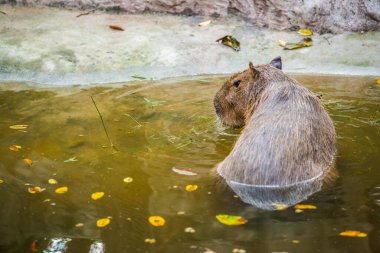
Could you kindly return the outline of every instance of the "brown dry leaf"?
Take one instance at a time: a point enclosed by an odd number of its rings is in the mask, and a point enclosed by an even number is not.
[[[22,147],[19,145],[13,145],[9,147],[10,150],[15,151],[19,151]]]
[[[23,160],[25,164],[25,165],[30,166],[34,163],[33,162],[32,160],[28,158],[24,158]]]
[[[31,245],[31,251],[33,252],[37,252],[38,251],[38,247],[37,242],[38,241],[34,240]]]
[[[60,187],[55,190],[55,193],[59,194],[63,194],[67,192],[68,191],[68,187],[66,186],[62,187]]]
[[[91,197],[94,201],[95,200],[102,198],[104,196],[104,192],[96,192],[92,194]]]
[[[124,28],[120,26],[116,25],[110,25],[109,27],[114,30],[123,31],[124,31]]]
[[[165,219],[163,217],[159,216],[150,216],[148,219],[149,223],[154,226],[158,227],[160,226],[164,226],[165,224]]]
[[[41,187],[37,186],[33,187],[29,187],[28,190],[29,193],[33,194],[42,192],[43,190]]]
[[[196,191],[198,188],[198,186],[196,185],[186,185],[185,190],[189,192]]]
[[[209,25],[211,22],[211,20],[206,20],[208,21],[201,22],[197,25],[200,27],[203,27]]]
[[[110,217],[106,217],[108,218],[104,218],[97,220],[97,224],[96,222],[97,227],[102,228],[106,226],[110,223],[111,219],[110,221]]]
[[[295,209],[299,209],[304,210],[309,209],[307,210],[316,209],[318,208],[314,205],[302,204],[298,204],[294,206]]]
[[[9,128],[17,130],[24,130],[29,126],[27,125],[11,125]]]
[[[340,236],[353,237],[360,237],[362,238],[367,236],[367,234],[363,232],[352,230],[346,230],[348,231],[344,231],[339,234]]]

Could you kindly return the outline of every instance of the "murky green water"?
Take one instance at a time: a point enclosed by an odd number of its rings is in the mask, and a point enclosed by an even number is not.
[[[292,207],[282,211],[265,211],[256,209],[243,203],[232,195],[219,190],[210,174],[211,169],[228,154],[239,132],[226,129],[217,124],[212,103],[213,96],[225,77],[209,78],[207,83],[194,80],[172,80],[156,82],[140,82],[123,86],[45,90],[26,89],[23,85],[3,85],[4,89],[0,91],[0,179],[4,181],[0,185],[0,252],[48,252],[204,252],[206,247],[216,252],[231,252],[235,249],[243,249],[247,252],[380,252],[380,87],[373,84],[373,78],[295,76],[314,92],[323,93],[323,100],[334,121],[338,135],[339,151],[336,165],[341,177],[331,187],[313,196],[304,203],[316,205],[318,209],[296,213]],[[225,226],[214,219],[217,214],[241,215],[248,219],[248,223],[241,226]],[[90,95],[93,95],[102,114],[110,136],[119,151],[110,148]],[[339,233],[346,230],[358,230],[369,234],[364,238],[340,237]],[[163,227],[154,227],[147,222],[150,215],[160,215],[167,221]],[[198,176],[179,175],[173,172],[172,167],[180,169],[191,168]],[[102,229],[96,226],[96,220],[112,216],[110,224]],[[44,192],[33,194],[27,192],[30,185],[45,188]],[[26,131],[13,130],[8,127],[15,124],[28,124]],[[91,194],[100,191],[106,193],[102,199],[92,200]],[[184,189],[187,184],[196,184],[199,188],[192,193]],[[56,194],[54,189],[67,185],[68,193]],[[24,164],[23,158],[32,158],[33,164],[30,168]],[[15,144],[23,146],[19,152],[7,148]],[[47,184],[49,178],[59,181],[56,185]],[[154,244],[143,242],[148,238],[156,239]],[[134,179],[129,184],[122,181],[127,177]],[[187,227],[194,228],[194,233],[184,232]],[[77,161],[66,161],[75,156]],[[79,223],[83,223],[83,227],[75,227]]]

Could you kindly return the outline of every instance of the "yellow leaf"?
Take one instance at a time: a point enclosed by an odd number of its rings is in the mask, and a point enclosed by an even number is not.
[[[351,230],[346,230],[348,231],[344,231],[339,234],[340,236],[353,237],[366,237],[367,235],[368,234],[359,231]]]
[[[313,31],[310,29],[300,29],[296,32],[299,32],[297,33],[303,36],[309,36],[313,35]]]
[[[152,244],[156,243],[156,239],[152,238],[147,238],[143,241],[146,243]]]
[[[68,187],[64,186],[65,187],[60,187],[55,190],[55,193],[62,194],[66,193],[68,191]]]
[[[127,177],[122,180],[126,183],[130,183],[133,182],[133,178],[131,177]]]
[[[301,243],[300,242],[300,240],[292,240],[292,243],[297,244]]]
[[[294,206],[295,209],[299,209],[303,210],[310,209],[317,209],[317,207],[313,205],[303,204],[298,204]]]
[[[27,128],[29,126],[27,125],[11,125],[10,128],[12,129],[19,130],[23,130]]]
[[[293,43],[282,41],[284,40],[279,40],[279,45],[283,47],[287,50],[291,50],[300,48],[307,47],[311,46],[313,43],[312,39],[308,37],[303,39],[297,43]]]
[[[25,164],[25,165],[30,166],[32,165],[33,161],[32,160],[28,158],[24,158],[23,160]]]
[[[22,147],[18,145],[13,145],[9,147],[10,150],[15,151],[19,151]]]
[[[216,219],[223,224],[231,226],[232,225],[242,225],[248,222],[248,221],[241,216],[236,216],[224,214],[221,214],[216,216]]]
[[[207,21],[202,22],[198,24],[199,27],[203,27],[209,25],[211,22],[211,20],[207,20]]]
[[[159,216],[150,216],[148,219],[149,223],[154,226],[158,227],[159,226],[164,226],[165,224],[165,219],[163,217]]]
[[[106,226],[110,223],[110,218],[106,217],[108,218],[104,218],[97,220],[97,224],[96,222],[97,227],[102,228]]]
[[[277,210],[285,210],[288,206],[284,204],[272,204],[276,209]]]
[[[104,196],[104,192],[96,192],[92,194],[91,197],[94,201],[95,200],[102,198]]]
[[[42,191],[41,187],[36,186],[34,187],[30,187],[28,188],[28,192],[32,194],[39,193]]]
[[[57,180],[53,179],[49,179],[48,182],[50,184],[56,184],[59,182]]]
[[[376,84],[380,84],[380,78],[377,78],[376,80]]]
[[[198,186],[196,185],[186,185],[185,190],[189,192],[196,191],[198,188]]]

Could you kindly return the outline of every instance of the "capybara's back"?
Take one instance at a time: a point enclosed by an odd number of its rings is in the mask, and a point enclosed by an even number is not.
[[[336,136],[333,124],[318,97],[280,70],[281,59],[277,58],[267,65],[253,66],[251,63],[248,69],[231,77],[216,94],[214,101],[216,112],[223,123],[233,127],[245,127],[230,154],[217,167],[218,174],[223,177],[232,189],[246,202],[265,209],[274,209],[278,204],[285,205],[292,205],[303,200],[308,196],[321,189],[323,182],[332,177],[333,163],[336,151]]]

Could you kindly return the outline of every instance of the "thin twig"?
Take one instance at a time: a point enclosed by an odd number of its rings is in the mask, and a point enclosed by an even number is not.
[[[76,16],[78,18],[85,15],[88,15],[96,11],[98,9],[93,9],[93,10],[83,13],[80,14]]]
[[[7,15],[7,13],[3,11],[0,10],[0,13],[6,15]]]
[[[114,150],[119,151],[114,145],[111,140],[107,131],[103,118],[94,100],[92,96],[91,97],[92,101],[100,117],[102,124],[108,140],[110,144],[110,145]]]
[[[330,41],[325,37],[322,37],[329,43],[327,44],[331,45]]]

